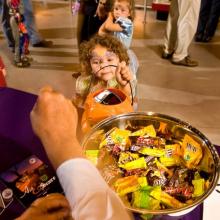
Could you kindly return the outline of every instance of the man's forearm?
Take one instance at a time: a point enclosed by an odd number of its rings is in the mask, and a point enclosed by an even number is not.
[[[73,211],[73,218],[83,220],[88,220],[86,219],[95,220],[111,220],[109,219],[119,220],[124,219],[122,220],[132,219],[129,215],[127,211],[119,198],[109,187],[101,176],[96,168],[90,162],[85,159],[76,159],[64,162],[57,170],[57,174],[66,196],[68,200]]]

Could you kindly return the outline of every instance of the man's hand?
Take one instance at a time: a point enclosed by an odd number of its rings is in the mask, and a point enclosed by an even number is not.
[[[60,194],[56,193],[52,194],[49,194],[48,196],[40,198],[34,201],[28,209],[18,218],[15,220],[72,220],[70,207],[69,206],[68,202],[64,196]]]
[[[49,158],[55,169],[62,163],[66,160],[76,157],[83,157],[83,153],[81,148],[76,137],[76,131],[78,118],[77,111],[70,100],[65,98],[62,94],[53,91],[51,87],[45,87],[41,89],[41,90],[37,101],[31,113],[31,121],[33,129],[35,133],[41,140],[43,144]]]

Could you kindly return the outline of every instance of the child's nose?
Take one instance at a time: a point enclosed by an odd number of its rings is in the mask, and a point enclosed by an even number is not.
[[[103,68],[108,66],[108,62],[107,61],[103,61],[100,65],[100,68]]]

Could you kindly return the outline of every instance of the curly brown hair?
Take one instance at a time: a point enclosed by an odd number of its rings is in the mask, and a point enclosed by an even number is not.
[[[106,48],[110,51],[115,53],[119,58],[120,62],[123,61],[125,61],[128,66],[129,62],[129,58],[127,53],[127,49],[124,46],[118,39],[113,36],[108,35],[106,36],[102,36],[96,35],[93,37],[88,41],[83,42],[80,46],[79,51],[79,58],[82,69],[82,72],[87,75],[93,74],[92,73],[92,71],[90,63],[91,55],[92,52],[97,45],[99,45]]]

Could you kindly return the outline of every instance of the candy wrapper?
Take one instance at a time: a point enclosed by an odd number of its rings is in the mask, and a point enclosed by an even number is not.
[[[185,204],[178,201],[178,200],[171,196],[167,193],[163,191],[162,191],[160,187],[159,187],[155,188],[155,189],[151,191],[150,195],[161,202],[162,203],[171,208],[180,208],[184,206]]]
[[[177,166],[181,164],[181,161],[180,156],[182,156],[182,152],[179,144],[173,144],[171,145],[166,145],[165,148],[165,155],[161,157],[160,156],[160,161],[164,166],[168,167],[173,166]]]
[[[125,152],[121,152],[119,157],[118,162],[119,167],[122,166],[127,163],[137,159],[139,158],[139,155],[137,153]]]
[[[192,196],[193,191],[193,187],[188,185],[184,185],[186,186],[172,187],[165,187],[164,193],[165,192],[171,195],[171,196],[178,197],[179,199],[181,198],[183,198],[181,199],[185,201],[191,198]]]
[[[149,191],[145,190],[140,190],[135,192],[134,192],[132,196],[132,206],[138,208],[143,208],[152,210],[156,210],[160,209],[160,201],[159,201],[155,199],[149,195]]]
[[[197,197],[203,195],[205,191],[204,186],[205,188],[205,180],[203,179],[195,179],[197,180],[193,180],[192,183],[194,187],[193,197]]]
[[[118,168],[116,164],[112,164],[112,165],[105,166],[102,170],[101,174],[104,179],[110,186],[114,185],[114,182],[119,178],[121,178],[122,174],[121,170]]]
[[[147,175],[147,180],[149,184],[149,185],[154,186],[165,186],[167,182],[167,179],[165,175],[164,174],[157,170],[150,170]]]
[[[99,147],[101,148],[106,145],[113,144],[120,144],[122,146],[126,146],[128,144],[129,138],[128,138],[131,133],[131,132],[127,130],[123,130],[118,128],[113,128],[111,131],[103,141],[101,142]]]
[[[144,157],[141,157],[137,159],[127,163],[119,165],[119,167],[120,167],[126,170],[129,170],[141,168],[145,168],[147,167],[146,162]]]
[[[149,126],[143,128],[139,130],[132,133],[131,136],[145,136],[156,137],[156,133],[155,129],[153,125],[149,125]]]
[[[153,148],[153,149],[151,148],[146,147],[142,148],[140,151],[139,149],[139,153],[150,156],[159,157],[161,157],[165,155],[165,149],[161,149]]]
[[[189,135],[185,135],[184,138],[182,146],[183,152],[183,157],[185,161],[186,165],[189,169],[195,168],[199,163],[203,155],[202,149],[199,143],[198,143],[192,138]]]
[[[86,152],[86,157],[95,165],[97,165],[98,159],[99,150],[86,150],[85,154]]]
[[[169,131],[167,123],[163,122],[160,122],[160,125],[158,129],[157,134],[159,137],[162,137],[166,139],[167,140],[171,140],[172,133]]]
[[[136,144],[137,144],[141,146],[152,147],[156,148],[160,148],[165,146],[165,139],[160,138],[156,137],[141,136],[137,138]]]
[[[140,187],[140,185],[138,181],[138,176],[134,175],[135,176],[132,176],[121,178],[116,181],[114,185],[115,189],[116,192],[121,196],[123,196],[129,193],[137,191]]]

